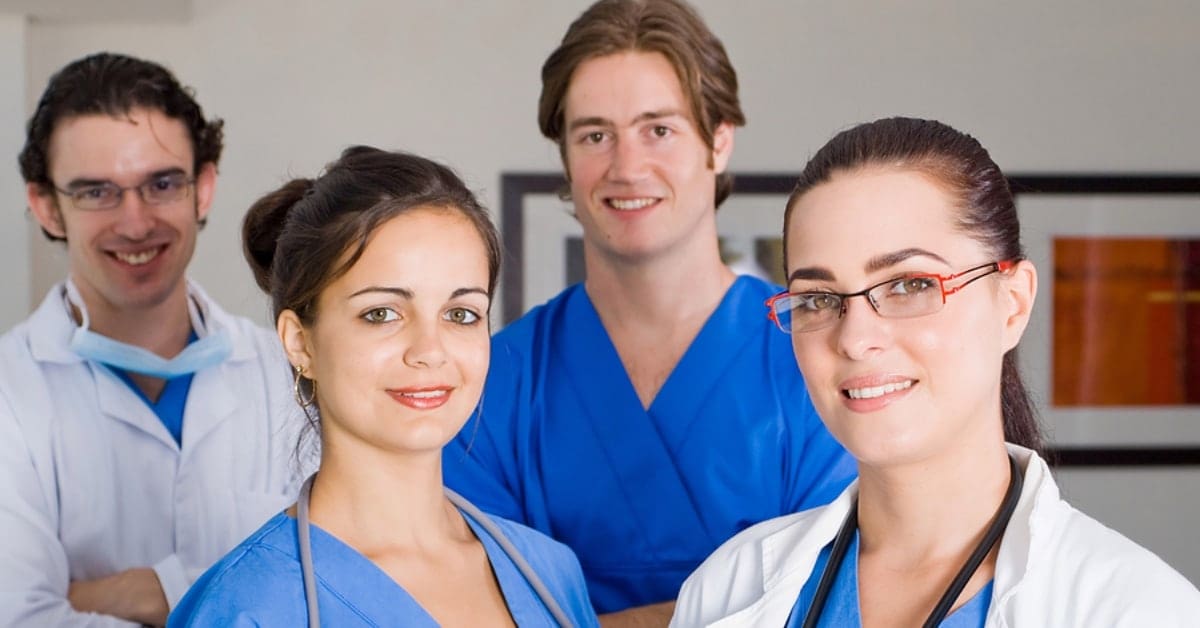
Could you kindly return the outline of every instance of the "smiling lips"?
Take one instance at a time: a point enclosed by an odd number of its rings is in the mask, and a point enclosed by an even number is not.
[[[131,252],[124,252],[116,251],[109,253],[118,260],[130,266],[141,266],[146,264],[156,258],[159,254],[165,250],[166,245],[162,245],[147,249]]]
[[[646,208],[658,202],[660,199],[656,197],[618,198],[609,197],[605,199],[606,206],[619,211],[634,211]]]
[[[453,389],[448,386],[436,386],[432,387],[401,389],[391,389],[387,391],[390,396],[401,404],[415,409],[424,410],[437,408],[445,404],[449,399]]]
[[[900,377],[870,377],[868,378],[855,378],[844,382],[839,387],[844,404],[854,412],[870,412],[881,409],[906,396],[919,381],[912,379]]]
[[[852,399],[870,399],[880,397],[886,394],[910,388],[914,382],[911,379],[903,382],[891,383],[870,387],[843,389],[844,394]]]

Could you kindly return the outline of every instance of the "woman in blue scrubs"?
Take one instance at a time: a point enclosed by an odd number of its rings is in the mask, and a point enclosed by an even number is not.
[[[1028,321],[1037,289],[1037,270],[1023,255],[1017,212],[1004,175],[977,140],[936,121],[894,118],[861,125],[835,136],[805,167],[785,213],[785,256],[789,290],[769,300],[769,316],[790,339],[813,402],[829,431],[858,461],[859,479],[830,505],[771,520],[748,529],[721,547],[686,581],[677,604],[674,626],[1194,626],[1200,611],[1200,592],[1157,557],[1063,502],[1040,452],[1041,440],[1033,410],[1015,367],[1015,349]]]
[[[247,213],[243,233],[246,254],[260,286],[271,296],[282,346],[295,372],[295,394],[320,442],[320,470],[304,487],[296,506],[276,516],[203,575],[170,616],[171,626],[266,625],[324,625],[597,626],[578,562],[568,548],[529,528],[483,514],[442,488],[441,449],[460,429],[478,403],[489,362],[489,314],[500,258],[496,232],[479,203],[451,170],[416,156],[357,146],[348,150],[317,179],[296,179],[259,200]]]

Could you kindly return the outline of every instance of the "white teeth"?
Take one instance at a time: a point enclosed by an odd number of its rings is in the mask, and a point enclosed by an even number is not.
[[[614,208],[620,210],[635,210],[644,208],[654,203],[657,200],[653,198],[641,198],[637,199],[609,199],[608,202]]]
[[[891,383],[875,387],[847,389],[848,396],[853,399],[867,399],[880,397],[886,394],[909,388],[914,383],[910,380],[903,382]]]
[[[429,399],[443,397],[448,393],[444,390],[435,390],[433,391],[423,391],[419,392],[403,393],[405,397],[410,397],[422,399]]]
[[[132,265],[143,265],[156,257],[160,249],[158,247],[138,253],[113,253],[117,258],[126,263]]]

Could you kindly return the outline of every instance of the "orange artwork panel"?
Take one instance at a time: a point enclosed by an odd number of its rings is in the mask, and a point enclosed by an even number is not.
[[[1200,404],[1200,240],[1089,237],[1085,238],[1056,238],[1053,243],[1054,284],[1053,303],[1053,406],[1151,406]]]

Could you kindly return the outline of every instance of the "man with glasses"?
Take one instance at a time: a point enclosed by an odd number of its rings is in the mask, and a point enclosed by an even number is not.
[[[48,239],[64,242],[70,271],[29,318],[0,338],[0,565],[0,626],[109,626],[164,623],[169,611],[201,572],[294,498],[300,472],[290,462],[296,418],[286,363],[273,333],[223,311],[184,275],[213,198],[223,137],[221,120],[206,120],[198,104],[167,70],[154,63],[116,54],[96,54],[69,64],[52,77],[27,127],[27,140],[19,158],[30,210]]]
[[[727,167],[733,148],[735,127],[743,124],[735,73],[722,45],[690,6],[678,0],[600,0],[578,17],[543,66],[538,118],[542,133],[558,145],[583,238],[586,280],[531,311],[496,336],[479,418],[469,422],[444,457],[447,484],[485,508],[539,529],[571,547],[579,557],[594,605],[605,625],[667,625],[680,584],[722,541],[755,522],[828,502],[846,486],[854,472],[853,462],[825,429],[813,410],[787,338],[772,330],[762,303],[779,289],[752,277],[738,277],[720,260],[715,209],[731,192]]]

